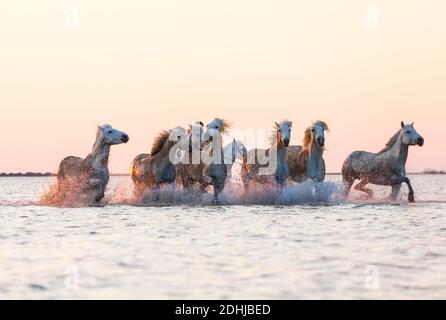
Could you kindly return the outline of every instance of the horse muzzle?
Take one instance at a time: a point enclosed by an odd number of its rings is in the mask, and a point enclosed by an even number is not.
[[[290,140],[291,139],[284,139],[283,142],[284,146],[287,147],[289,146]]]
[[[127,134],[123,134],[121,138],[121,141],[125,143],[127,143],[129,140],[129,136]]]
[[[420,137],[417,142],[418,146],[420,146],[420,147],[424,145],[424,138]]]
[[[324,147],[325,143],[325,142],[324,138],[318,138],[317,140],[318,144],[320,147]]]

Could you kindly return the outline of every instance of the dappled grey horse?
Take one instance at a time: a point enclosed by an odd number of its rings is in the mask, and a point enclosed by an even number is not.
[[[275,122],[270,139],[271,144],[270,148],[265,150],[261,149],[253,149],[248,152],[246,163],[243,164],[241,172],[242,181],[245,191],[248,191],[249,187],[251,181],[264,184],[267,183],[276,183],[279,187],[283,187],[288,179],[289,173],[287,158],[287,147],[289,146],[291,135],[292,122],[285,120],[280,123]]]
[[[129,141],[129,136],[123,132],[113,128],[109,124],[98,126],[95,142],[91,153],[84,159],[73,156],[69,156],[63,159],[59,166],[57,174],[58,188],[58,198],[62,201],[69,194],[77,193],[86,196],[87,200],[99,202],[104,197],[107,184],[109,180],[109,173],[108,164],[110,149],[111,145],[125,143]]]
[[[414,191],[409,179],[406,175],[406,169],[405,167],[408,156],[408,152],[409,146],[414,145],[424,146],[424,138],[417,132],[412,124],[406,125],[401,121],[401,129],[396,132],[390,139],[382,150],[377,153],[373,153],[362,151],[356,151],[349,155],[343,164],[342,173],[345,186],[344,196],[347,196],[351,187],[356,179],[361,180],[355,187],[356,190],[365,192],[370,196],[374,195],[371,190],[364,187],[368,184],[383,185],[392,187],[391,199],[396,200],[400,190],[402,183],[406,183],[409,189],[408,202],[414,202]]]
[[[134,186],[134,196],[139,201],[143,200],[142,198],[146,192],[155,189],[159,189],[162,184],[173,184],[176,180],[176,170],[174,161],[175,154],[171,152],[172,148],[178,143],[187,139],[187,134],[185,128],[178,127],[171,130],[162,131],[156,138],[152,146],[150,154],[141,154],[136,157],[131,164],[130,173]]]

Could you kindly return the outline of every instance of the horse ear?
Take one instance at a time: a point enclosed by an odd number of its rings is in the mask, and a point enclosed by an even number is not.
[[[189,128],[192,129],[192,125],[190,124],[188,124]]]
[[[276,128],[280,128],[280,124],[276,122],[275,123]]]
[[[289,127],[292,128],[293,122],[291,121],[290,120]]]
[[[405,125],[403,121],[401,121],[401,127],[404,128],[405,126]]]
[[[414,126],[414,122],[412,122],[411,124],[412,128]]]
[[[201,120],[199,123],[201,127],[204,127],[204,124]]]

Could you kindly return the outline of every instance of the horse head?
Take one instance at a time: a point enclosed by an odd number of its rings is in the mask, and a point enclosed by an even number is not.
[[[204,138],[204,126],[203,122],[199,121],[197,121],[192,124],[189,124],[189,128],[187,132],[189,135],[190,151],[195,150],[201,150],[203,144]]]
[[[407,145],[414,145],[423,146],[424,142],[424,138],[416,131],[414,127],[414,123],[408,124],[406,125],[402,120],[401,124],[402,138],[402,142]]]
[[[324,122],[319,120],[315,122],[314,122],[310,128],[312,136],[312,141],[322,148],[325,146],[325,131],[329,131],[327,124]]]
[[[97,137],[97,141],[100,142],[110,145],[120,144],[122,143],[126,143],[130,140],[128,134],[113,128],[111,125],[105,124],[101,126],[98,126]]]
[[[216,118],[206,126],[207,129],[204,135],[204,145],[213,141],[215,137],[221,137],[221,134],[225,134],[229,128],[230,126],[229,122],[223,119],[217,118]]]
[[[290,142],[292,125],[292,122],[286,120],[279,123],[275,122],[276,135],[278,143],[283,145],[288,148]]]

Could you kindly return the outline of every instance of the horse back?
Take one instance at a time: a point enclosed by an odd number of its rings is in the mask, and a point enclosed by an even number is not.
[[[79,157],[73,156],[68,156],[62,160],[59,166],[57,174],[58,178],[64,178],[69,176],[72,177],[79,177],[83,172],[83,159]]]
[[[301,182],[305,180],[307,175],[307,160],[302,152],[304,150],[302,146],[291,146],[287,148],[287,160],[289,171],[289,176],[293,181],[297,182]]]
[[[377,174],[380,169],[383,169],[381,163],[378,158],[378,155],[374,153],[363,151],[353,151],[347,158],[344,162],[342,169],[342,173],[345,179],[347,177],[358,179],[362,176],[366,175]]]

